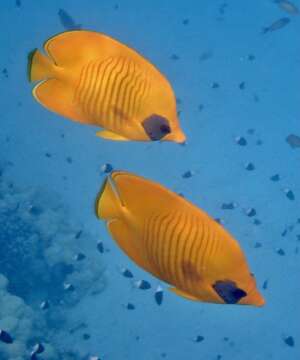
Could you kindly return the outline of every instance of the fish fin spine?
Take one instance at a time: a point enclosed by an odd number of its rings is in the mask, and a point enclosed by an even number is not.
[[[96,200],[95,206],[96,216],[101,219],[109,221],[117,219],[123,217],[125,208],[120,195],[115,185],[111,176],[109,175],[104,182]]]
[[[48,57],[40,52],[38,49],[33,49],[28,55],[28,61],[27,72],[28,80],[31,82],[39,81],[44,80],[48,78],[54,77],[55,69],[55,65],[53,61]]]

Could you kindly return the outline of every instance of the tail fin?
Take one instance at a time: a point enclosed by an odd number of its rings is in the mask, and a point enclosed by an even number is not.
[[[52,77],[53,73],[54,63],[46,56],[41,53],[38,49],[35,49],[29,53],[28,58],[28,68],[27,66],[28,80],[31,82],[43,80],[47,78]]]
[[[123,204],[117,189],[113,182],[113,181],[109,174],[105,180],[99,193],[95,203],[95,211],[98,218],[105,220],[112,220],[121,217],[122,209]]]

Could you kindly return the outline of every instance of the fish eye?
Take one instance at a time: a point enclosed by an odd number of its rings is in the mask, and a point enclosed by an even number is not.
[[[161,132],[167,134],[171,132],[171,130],[169,126],[170,125],[161,125],[160,128]]]
[[[171,133],[171,129],[169,123],[169,121],[165,118],[161,116],[156,114],[152,114],[152,115],[146,118],[142,123],[142,125],[146,133],[151,140],[154,141],[160,140],[165,136],[170,133]]]

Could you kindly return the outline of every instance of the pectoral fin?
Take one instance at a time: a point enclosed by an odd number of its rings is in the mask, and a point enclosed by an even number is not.
[[[96,135],[105,139],[107,139],[117,141],[128,141],[130,140],[122,136],[117,134],[110,131],[104,130],[96,132]]]

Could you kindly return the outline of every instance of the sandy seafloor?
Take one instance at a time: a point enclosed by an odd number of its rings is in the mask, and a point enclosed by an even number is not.
[[[53,348],[53,354],[40,354],[37,359],[86,359],[89,353],[105,360],[211,359],[250,360],[296,360],[300,358],[300,271],[299,236],[300,232],[299,175],[300,148],[291,148],[285,138],[291,134],[300,135],[299,99],[300,61],[300,16],[286,13],[270,0],[240,1],[236,0],[220,1],[144,1],[128,0],[46,1],[22,0],[19,7],[11,0],[2,0],[0,6],[0,71],[1,107],[0,160],[6,167],[4,181],[12,181],[18,189],[39,188],[47,194],[55,194],[66,210],[57,219],[89,233],[92,236],[74,238],[72,245],[90,255],[85,260],[87,282],[91,283],[93,267],[88,270],[91,256],[106,270],[100,277],[105,284],[95,296],[92,291],[82,294],[73,305],[63,307],[64,322],[49,322],[39,331],[38,340],[43,343],[43,335]],[[94,216],[94,200],[104,177],[100,168],[104,163],[111,163],[114,168],[131,171],[161,183],[185,196],[213,216],[223,218],[225,227],[240,241],[266,301],[264,308],[214,305],[187,301],[167,291],[167,286],[141,270],[123,254],[109,236],[104,225]],[[49,112],[34,100],[26,76],[27,53],[51,36],[65,30],[57,14],[61,7],[85,28],[106,33],[133,47],[153,62],[170,80],[180,101],[180,121],[188,139],[187,147],[171,143],[125,143],[105,141],[95,136],[95,128],[80,125]],[[35,334],[33,327],[21,346],[8,351],[9,344],[0,343],[0,359],[28,359]],[[0,312],[0,329],[7,325],[6,316],[15,316],[15,322],[8,330],[16,340],[23,335],[18,330],[18,312],[9,315],[9,305],[2,301]],[[153,288],[145,292],[135,288],[119,272],[121,266],[129,268],[137,280],[144,279],[151,282]],[[39,318],[45,316],[38,308],[40,283],[36,282],[29,290],[31,300],[26,303]],[[282,29],[262,35],[260,29],[283,17],[289,17],[292,21]],[[165,288],[164,301],[160,307],[154,302],[153,293],[159,283]],[[67,243],[52,251],[52,258],[70,250]],[[237,202],[234,210],[221,210],[222,203]],[[103,254],[97,253],[96,244],[101,239],[107,251]],[[87,327],[70,333],[69,328],[83,321]],[[246,146],[236,145],[235,136],[242,136],[248,141]],[[257,215],[249,218],[244,211],[250,207],[255,208]],[[7,243],[0,246],[0,261],[4,260]],[[252,171],[246,171],[244,164],[251,161],[256,168]],[[293,191],[295,199],[290,201],[285,193],[286,188]],[[14,235],[9,239],[2,235],[1,241],[10,243],[13,249]],[[182,174],[189,170],[194,172],[192,177],[183,179]],[[24,271],[13,258],[16,274]],[[269,179],[274,173],[281,175],[278,183]],[[137,307],[131,311],[125,309],[128,301]],[[201,343],[193,341],[198,334],[205,338]],[[200,61],[202,53],[210,53],[209,59]],[[294,346],[288,345],[284,340],[293,337]],[[54,319],[59,305],[51,307]],[[48,226],[44,221],[42,230],[47,234]],[[83,333],[90,334],[90,339],[83,339]],[[212,83],[219,83],[219,88],[213,88]],[[267,289],[261,289],[267,279]],[[238,88],[244,81],[245,89]],[[255,226],[254,219],[262,222]]]

